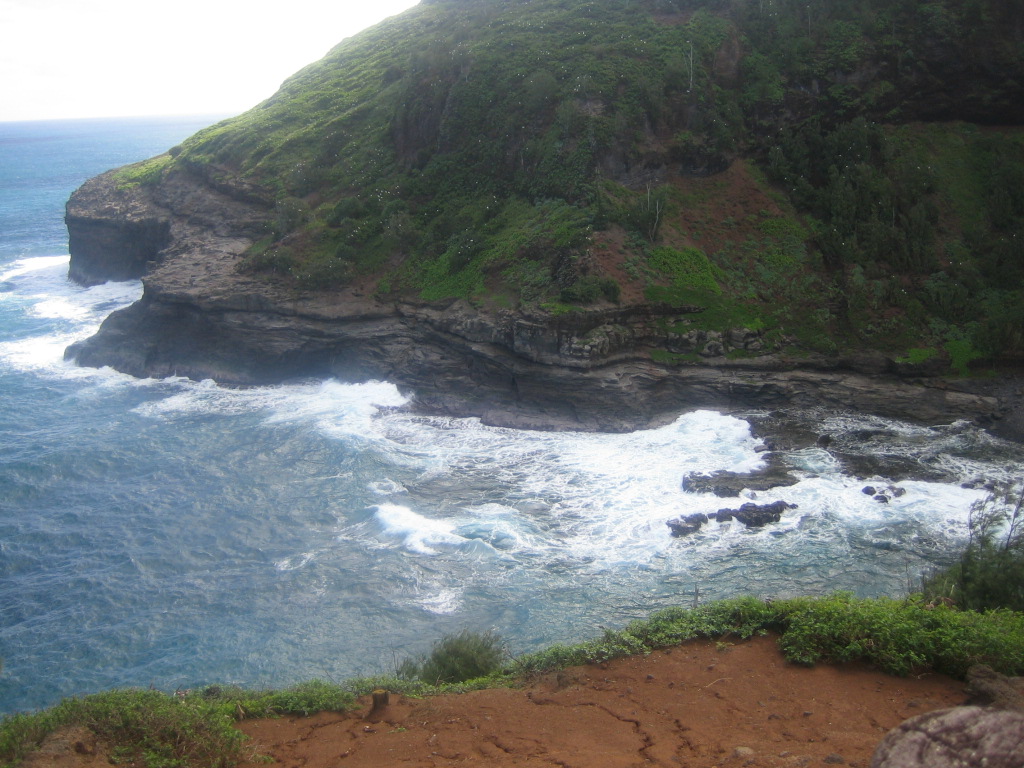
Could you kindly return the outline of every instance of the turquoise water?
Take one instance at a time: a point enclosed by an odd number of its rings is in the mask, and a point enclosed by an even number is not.
[[[181,379],[137,380],[109,370],[80,369],[62,359],[66,345],[93,332],[106,314],[140,296],[139,283],[111,283],[86,289],[68,283],[63,203],[75,187],[95,172],[158,153],[203,125],[204,120],[0,124],[0,658],[0,713],[43,707],[67,696],[118,686],[153,686],[168,690],[217,682],[261,686],[393,671],[403,656],[424,650],[439,635],[466,627],[499,631],[514,654],[559,641],[578,641],[669,604],[689,604],[695,584],[706,599],[749,593],[767,596],[849,589],[863,595],[899,594],[920,570],[945,561],[963,539],[969,507],[984,494],[958,485],[978,478],[1007,480],[1021,475],[1021,451],[965,426],[929,428],[851,415],[823,416],[822,428],[840,440],[864,427],[884,431],[884,439],[864,442],[863,451],[915,457],[936,481],[902,480],[906,493],[883,506],[860,491],[867,481],[845,476],[832,454],[814,448],[790,456],[804,479],[796,486],[758,495],[799,504],[778,523],[756,532],[714,523],[689,540],[672,540],[664,521],[676,515],[728,506],[722,499],[681,491],[680,482],[688,472],[757,467],[761,459],[746,420],[709,411],[689,412],[667,427],[625,435],[549,434],[484,427],[473,419],[424,418],[401,408],[406,398],[392,384],[304,381],[240,391]]]

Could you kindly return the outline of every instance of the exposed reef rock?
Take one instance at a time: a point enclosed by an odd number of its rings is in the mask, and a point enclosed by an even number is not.
[[[766,463],[764,468],[746,473],[740,473],[724,470],[706,474],[689,475],[683,479],[682,486],[684,491],[703,493],[709,492],[723,498],[738,497],[743,490],[762,491],[777,487],[786,487],[794,485],[799,482],[799,478],[792,474],[780,455],[776,453],[770,453],[765,456]]]
[[[734,519],[749,528],[762,528],[770,523],[779,522],[783,513],[788,510],[798,508],[793,504],[780,500],[766,504],[745,503],[738,509],[721,509],[711,515],[698,513],[677,517],[666,522],[673,537],[681,537],[698,532],[704,524],[712,520],[727,522]]]
[[[488,423],[531,428],[619,431],[663,423],[687,409],[835,407],[933,423],[965,418],[989,423],[1002,413],[999,400],[939,378],[913,379],[890,373],[886,361],[878,357],[789,359],[770,353],[735,360],[719,357],[702,364],[662,365],[651,360],[651,349],[680,343],[667,331],[687,309],[640,305],[585,310],[557,316],[511,311],[486,312],[464,303],[383,302],[354,290],[332,293],[307,292],[237,271],[241,254],[262,235],[268,204],[252,191],[210,181],[210,174],[178,169],[157,185],[120,188],[112,172],[91,180],[73,195],[67,206],[72,278],[85,283],[143,275],[145,290],[141,301],[110,316],[95,336],[68,349],[67,356],[86,366],[110,366],[135,376],[210,378],[231,385],[262,384],[298,377],[335,377],[350,381],[386,378],[415,396],[417,407],[433,412],[478,416]],[[721,337],[750,344],[742,330]]]
[[[682,516],[670,520],[666,523],[673,537],[683,537],[697,532],[710,520],[709,516],[703,513],[696,513],[688,515]]]
[[[744,503],[738,510],[722,509],[718,511],[717,518],[721,523],[731,519],[735,519],[749,528],[760,528],[770,523],[780,521],[782,513],[789,509],[796,509],[797,505],[782,501],[777,501],[762,505],[751,503]]]

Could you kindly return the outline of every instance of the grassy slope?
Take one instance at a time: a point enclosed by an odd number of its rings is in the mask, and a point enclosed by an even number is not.
[[[1024,81],[1024,15],[992,0],[831,0],[812,12],[794,0],[466,0],[424,4],[352,38],[290,79],[274,97],[249,112],[201,132],[176,149],[174,161],[140,167],[138,182],[151,182],[185,164],[260,184],[278,203],[264,239],[254,247],[241,268],[323,291],[358,280],[381,293],[427,299],[468,298],[481,306],[542,306],[558,312],[589,303],[643,300],[706,306],[696,324],[721,331],[744,325],[769,332],[768,342],[822,353],[869,346],[915,362],[943,355],[963,371],[973,358],[1016,359],[1024,352],[1024,141],[1015,129],[980,128],[951,118],[1016,119]]]
[[[255,692],[211,686],[201,691],[170,695],[151,690],[118,690],[66,701],[41,713],[8,717],[0,723],[0,766],[13,766],[51,731],[66,725],[83,725],[110,743],[116,756],[148,767],[233,765],[243,756],[244,743],[232,725],[237,719],[344,709],[352,705],[356,697],[381,687],[415,696],[513,684],[538,673],[642,653],[699,638],[778,633],[780,647],[791,661],[807,664],[864,660],[898,676],[928,670],[962,678],[971,665],[982,662],[1007,675],[1024,674],[1024,614],[1007,611],[973,612],[925,604],[923,600],[863,600],[840,594],[822,598],[801,598],[771,602],[742,598],[712,603],[694,610],[668,609],[576,646],[557,646],[512,660],[508,665],[488,677],[441,687],[397,678],[369,678],[337,684],[312,681],[285,690]]]

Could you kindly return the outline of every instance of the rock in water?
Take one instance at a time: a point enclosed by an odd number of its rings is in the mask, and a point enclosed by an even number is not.
[[[724,470],[717,471],[709,474],[695,474],[684,477],[682,487],[684,491],[698,493],[712,493],[720,497],[738,497],[742,490],[763,491],[778,487],[794,486],[800,479],[791,473],[783,458],[779,454],[769,453],[765,459],[766,463],[764,468],[750,472],[741,473]]]
[[[1016,711],[979,707],[956,707],[928,713],[909,719],[888,733],[877,748],[870,768],[1011,768],[1024,768],[1024,714]]]
[[[697,532],[709,519],[707,515],[702,513],[691,514],[691,515],[682,516],[666,521],[673,537],[680,537]]]
[[[782,513],[789,509],[795,509],[796,505],[781,500],[763,505],[759,505],[752,503],[745,503],[738,510],[726,509],[720,509],[716,516],[721,523],[734,518],[748,527],[754,527],[759,528],[771,523],[780,521]]]

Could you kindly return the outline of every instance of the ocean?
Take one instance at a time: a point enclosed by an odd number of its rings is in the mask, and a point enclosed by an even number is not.
[[[237,391],[206,381],[135,379],[110,370],[81,369],[63,359],[65,346],[94,332],[106,315],[142,294],[138,281],[83,288],[69,282],[63,202],[82,181],[106,169],[156,155],[212,120],[179,118],[0,124],[0,659],[0,713],[35,710],[68,697],[126,685],[180,690],[215,683],[262,687],[394,672],[403,658],[429,650],[432,641],[463,628],[500,633],[512,654],[589,638],[665,607],[739,595],[789,596],[847,590],[863,596],[903,595],[923,571],[948,563],[965,540],[970,506],[987,495],[962,483],[1011,482],[1022,475],[1024,451],[965,424],[921,426],[856,414],[819,414],[816,426],[877,461],[879,476],[857,479],[823,447],[792,451],[787,458],[802,478],[796,486],[758,493],[758,501],[784,500],[798,506],[759,531],[715,522],[686,539],[672,539],[665,521],[681,514],[713,511],[747,501],[682,491],[682,477],[695,472],[753,469],[764,460],[746,414],[689,411],[666,427],[627,434],[543,433],[487,427],[472,419],[423,417],[402,407],[408,398],[389,382],[300,381]],[[903,489],[885,505],[862,491],[866,484]],[[922,470],[894,483],[884,469],[889,460]]]

